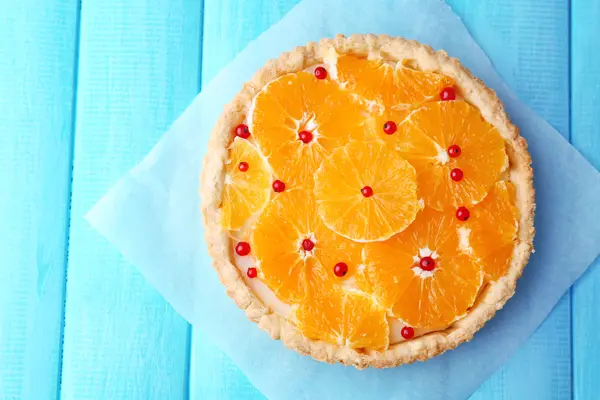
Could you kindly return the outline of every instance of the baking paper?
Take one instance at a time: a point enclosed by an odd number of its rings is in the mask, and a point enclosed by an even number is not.
[[[244,50],[207,85],[146,158],[122,178],[96,205],[87,216],[90,223],[112,242],[176,310],[228,354],[261,392],[270,399],[352,399],[356,398],[389,399],[459,399],[469,395],[522,345],[546,317],[562,295],[596,258],[600,248],[600,174],[548,124],[517,99],[494,70],[490,61],[471,37],[460,20],[444,2],[437,0],[397,0],[391,8],[362,0],[305,0]],[[267,60],[293,48],[338,33],[383,33],[415,39],[459,58],[475,75],[497,91],[513,121],[528,141],[533,160],[537,198],[535,253],[518,284],[517,293],[497,315],[475,337],[473,341],[432,360],[386,370],[358,370],[340,365],[328,365],[297,354],[271,339],[244,315],[227,296],[212,267],[203,238],[198,194],[199,176],[209,134],[223,107]]]

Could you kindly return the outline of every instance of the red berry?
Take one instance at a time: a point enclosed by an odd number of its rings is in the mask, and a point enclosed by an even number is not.
[[[383,130],[385,134],[390,135],[396,132],[397,128],[397,126],[395,122],[391,121],[387,121],[383,126]]]
[[[241,124],[237,126],[235,130],[236,135],[241,138],[246,139],[250,136],[250,134],[248,126],[244,124]]]
[[[238,169],[243,172],[246,172],[249,168],[249,166],[247,162],[240,162]]]
[[[315,244],[309,239],[304,239],[302,242],[302,246],[305,251],[310,251],[314,248]]]
[[[362,195],[365,197],[371,197],[373,194],[373,189],[369,186],[364,186],[361,190]]]
[[[456,182],[457,182],[462,180],[464,175],[462,170],[458,168],[454,168],[453,170],[452,168],[450,175],[452,180]]]
[[[446,87],[441,91],[440,96],[441,100],[444,101],[456,100],[456,92],[455,88],[451,87]]]
[[[459,207],[456,212],[456,218],[461,221],[463,221],[463,222],[469,219],[470,215],[470,214],[469,210],[465,207]]]
[[[327,70],[323,67],[320,66],[315,69],[314,74],[316,78],[321,80],[326,78],[327,76]]]
[[[245,256],[249,254],[251,250],[249,243],[245,242],[240,242],[236,245],[235,249],[236,253],[241,256]]]
[[[342,262],[338,262],[334,267],[334,274],[338,277],[342,277],[346,275],[348,271],[348,267],[346,263]]]
[[[419,265],[424,271],[432,271],[435,267],[435,261],[432,257],[428,256],[421,258]]]
[[[247,276],[250,278],[256,278],[257,276],[257,269],[254,267],[249,267],[247,271]]]
[[[281,192],[283,192],[285,189],[285,183],[279,180],[275,180],[272,185],[273,190],[278,193]]]
[[[301,141],[306,144],[312,141],[313,137],[313,134],[309,131],[301,131],[298,136]]]
[[[406,326],[402,328],[401,333],[402,337],[407,340],[413,338],[415,333],[413,328],[411,327]]]
[[[461,149],[458,145],[454,144],[448,148],[447,152],[450,157],[454,158],[458,157],[461,153]]]

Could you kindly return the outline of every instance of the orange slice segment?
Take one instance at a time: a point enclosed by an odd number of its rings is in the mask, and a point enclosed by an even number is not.
[[[224,228],[230,230],[239,230],[251,216],[261,211],[269,201],[270,195],[270,184],[271,176],[269,167],[256,148],[246,140],[236,138],[229,149],[229,161],[226,165],[221,213],[221,223]]]
[[[463,101],[447,101],[427,104],[415,111],[399,126],[396,133],[385,138],[387,142],[392,142],[400,153],[404,157],[416,168],[420,195],[424,198],[426,205],[438,210],[475,204],[481,201],[509,164],[506,152],[504,140],[496,129],[484,119],[476,108]],[[459,170],[460,179],[454,181],[453,174],[454,169]]]
[[[305,336],[311,339],[319,340],[352,348],[367,348],[375,350],[385,350],[389,343],[389,328],[385,312],[380,308],[367,296],[358,292],[344,292],[339,290],[331,292],[326,295],[319,295],[310,301],[298,307],[295,313],[298,326]]]
[[[350,239],[361,242],[384,240],[405,229],[414,219],[418,209],[416,175],[414,168],[395,152],[379,142],[350,142],[345,147],[336,149],[322,164],[315,176],[315,194],[317,201],[319,214],[327,226],[339,234]]]
[[[465,314],[475,301],[483,276],[480,265],[470,256],[459,251],[459,240],[453,214],[435,211],[429,207],[421,211],[412,225],[401,233],[386,241],[368,244],[364,250],[364,267],[357,282],[363,290],[373,293],[379,304],[406,323],[415,328],[436,329],[444,328]]]
[[[348,94],[340,89],[337,83],[328,79],[320,80],[310,73],[299,72],[285,75],[268,84],[255,98],[253,108],[250,113],[250,130],[259,147],[268,159],[277,178],[283,181],[287,187],[312,187],[314,174],[323,159],[334,148],[344,144],[349,140],[364,140],[369,132],[364,128],[365,114],[363,107]]]
[[[301,190],[290,190],[278,194],[262,213],[253,227],[251,237],[252,252],[258,263],[259,276],[274,293],[285,302],[292,303],[305,302],[311,294],[318,290],[326,292],[336,285],[340,285],[354,274],[361,259],[361,248],[357,244],[337,235],[326,227],[316,213],[316,206],[312,192]],[[335,265],[342,262],[346,264],[348,272],[340,278],[334,274]]]
[[[470,218],[465,226],[466,229],[470,229],[469,242],[475,256],[480,258],[487,278],[491,280],[496,280],[505,275],[508,269],[517,238],[518,224],[518,211],[515,205],[515,198],[516,192],[514,184],[504,181],[500,181],[494,185],[490,192],[483,201],[472,209]]]
[[[368,100],[373,101],[389,109],[401,109],[422,103],[428,100],[439,98],[439,94],[444,87],[452,86],[454,82],[451,78],[436,73],[419,71],[405,67],[400,61],[393,66],[382,60],[373,60],[361,59],[351,56],[342,56],[337,61],[337,79],[345,88],[354,92]]]

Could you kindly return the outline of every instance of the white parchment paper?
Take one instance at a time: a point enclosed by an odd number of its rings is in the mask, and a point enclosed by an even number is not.
[[[376,1],[354,0],[304,0],[279,22],[253,42],[204,89],[145,159],[121,179],[86,216],[91,224],[114,244],[175,309],[230,356],[258,389],[271,399],[403,399],[465,398],[523,344],[545,318],[561,296],[596,258],[600,248],[600,174],[549,125],[520,102],[501,80],[488,59],[450,8],[441,0],[397,0],[392,7],[379,7]],[[223,107],[266,60],[307,42],[333,36],[338,33],[384,33],[412,38],[458,57],[473,73],[496,91],[505,104],[511,117],[529,143],[534,163],[537,195],[536,250],[518,285],[517,294],[471,342],[430,361],[387,370],[357,370],[339,365],[327,365],[299,355],[272,340],[245,316],[226,295],[213,270],[203,239],[198,194],[199,176],[209,134]]]

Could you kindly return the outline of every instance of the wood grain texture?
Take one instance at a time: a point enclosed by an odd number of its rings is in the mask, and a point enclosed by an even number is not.
[[[492,44],[484,49],[495,62],[495,66],[507,83],[525,103],[550,123],[565,137],[569,139],[569,42],[568,38],[569,24],[569,2],[565,0],[535,0],[504,2],[464,0],[448,2],[461,17],[476,40]],[[571,394],[570,296],[567,292],[539,329],[508,363],[495,374],[473,395],[471,399],[569,399]],[[499,53],[510,56],[498,57]]]
[[[571,135],[573,144],[596,168],[600,169],[600,76],[598,48],[598,37],[600,37],[600,2],[593,0],[573,0],[572,5],[571,26]],[[572,289],[573,383],[574,398],[578,400],[598,399],[598,379],[600,375],[600,308],[600,259],[596,261],[576,283]]]
[[[284,0],[280,1],[260,0],[251,1],[223,0],[205,0],[202,69],[202,85],[206,85],[219,71],[253,40],[289,11],[299,0]],[[247,379],[227,355],[206,340],[205,336],[200,330],[193,330],[190,377],[190,399],[260,399],[264,398]]]
[[[0,256],[0,399],[264,399],[230,360],[180,317],[121,255],[82,219],[83,215],[122,174],[138,163],[199,90],[243,48],[301,0],[147,0],[84,0],[81,12],[77,0],[0,0],[0,170],[0,196]],[[495,44],[485,48],[502,76],[519,96],[574,144],[596,167],[600,169],[600,77],[597,52],[600,6],[597,0],[447,0],[478,41]],[[471,399],[596,399],[600,371],[600,311],[600,264],[598,260],[561,302],[524,347],[474,394]],[[511,56],[499,58],[500,49]]]
[[[66,234],[70,194],[73,90],[78,13],[76,1],[50,0],[41,3],[35,0],[0,1],[0,185],[0,255],[2,259],[0,266],[0,399],[53,399],[58,392],[66,257]]]
[[[181,399],[188,395],[188,362],[189,326],[118,252],[99,235],[83,218],[84,214],[119,178],[142,158],[196,94],[198,85],[202,2],[198,1],[174,0],[109,0],[84,2],[81,12],[81,25],[72,208],[67,288],[62,385],[62,399]]]

